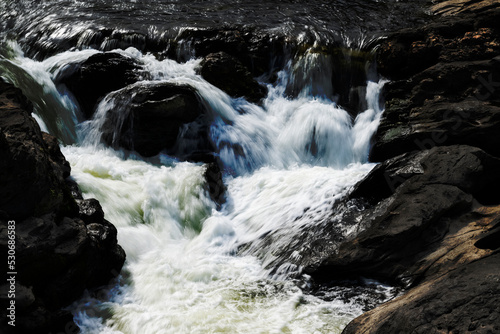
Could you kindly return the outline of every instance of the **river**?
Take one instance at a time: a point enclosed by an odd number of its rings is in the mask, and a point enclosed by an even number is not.
[[[106,216],[118,229],[118,241],[128,255],[124,267],[109,286],[87,293],[69,307],[83,333],[340,333],[349,321],[366,310],[367,306],[393,297],[393,288],[366,279],[361,292],[346,294],[349,287],[329,287],[326,295],[311,292],[314,283],[303,271],[303,255],[310,251],[310,239],[303,236],[306,230],[336,229],[340,239],[358,232],[357,226],[344,226],[341,219],[332,219],[334,204],[374,167],[368,160],[370,145],[383,111],[381,92],[385,82],[367,62],[360,110],[347,110],[337,99],[332,77],[336,75],[336,58],[326,52],[318,52],[318,46],[336,43],[349,55],[357,51],[370,52],[370,44],[388,30],[419,22],[419,2],[361,0],[355,1],[270,1],[265,3],[245,1],[63,1],[1,1],[0,76],[20,87],[35,105],[35,117],[42,128],[60,138],[62,151],[71,165],[73,178],[77,181],[85,197],[99,199]],[[210,136],[223,171],[226,201],[221,207],[210,198],[204,176],[207,164],[182,161],[173,154],[162,153],[146,159],[136,153],[105,145],[101,140],[101,130],[107,114],[119,104],[116,99],[120,92],[113,92],[101,100],[92,119],[84,120],[73,96],[58,85],[58,77],[72,64],[79,64],[98,52],[112,51],[135,60],[148,75],[135,85],[145,86],[157,83],[183,84],[194,88],[211,113]],[[277,36],[284,36],[296,45],[304,45],[304,51],[287,54],[273,74],[256,78],[269,91],[261,103],[252,103],[243,98],[233,98],[201,77],[196,70],[202,60],[188,44],[176,50],[176,59],[157,51],[189,29],[200,30],[235,25]]]

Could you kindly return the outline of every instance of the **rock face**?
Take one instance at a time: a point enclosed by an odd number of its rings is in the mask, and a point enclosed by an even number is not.
[[[319,268],[306,269],[319,281],[349,277],[369,277],[405,287],[407,291],[403,295],[383,304],[355,319],[345,328],[344,333],[407,333],[454,332],[461,333],[473,330],[486,333],[493,333],[499,331],[497,320],[500,315],[498,285],[500,270],[497,264],[500,259],[498,232],[500,217],[500,197],[491,190],[500,184],[499,170],[500,160],[477,148],[466,146],[447,146],[409,153],[390,159],[379,165],[362,181],[355,188],[348,200],[365,203],[358,211],[343,217],[348,226],[349,220],[362,221],[366,228],[353,239],[342,242],[337,249],[323,260]]]
[[[98,53],[90,57],[81,64],[77,65],[69,71],[58,78],[58,82],[66,85],[73,94],[78,102],[82,111],[87,119],[91,118],[95,110],[96,104],[109,92],[117,90],[137,81],[139,77],[139,65],[132,59],[117,53],[109,52],[107,53]]]
[[[497,1],[450,0],[437,2],[432,9],[440,15],[435,22],[419,28],[395,33],[382,42],[377,52],[380,73],[392,80],[385,90],[386,107],[371,156],[372,160],[383,162],[372,170],[366,178],[356,185],[349,197],[336,206],[337,212],[349,204],[356,203],[348,214],[340,215],[347,227],[361,221],[361,232],[333,247],[324,247],[312,253],[307,271],[320,282],[347,277],[372,277],[406,288],[402,295],[365,313],[351,322],[342,333],[500,333],[500,290],[498,284],[500,277],[500,197],[495,190],[500,183],[500,153],[498,146],[500,87],[498,24],[500,9]],[[328,232],[322,238],[328,243]]]
[[[77,329],[69,312],[62,309],[81,295],[84,289],[105,284],[118,275],[125,260],[124,250],[117,244],[115,227],[106,220],[97,201],[80,199],[76,202],[66,181],[71,169],[59,149],[57,139],[47,134],[42,134],[34,119],[30,115],[31,107],[20,91],[7,84],[0,83],[0,126],[1,130],[0,149],[1,162],[0,169],[0,190],[2,200],[0,210],[0,249],[3,254],[7,254],[8,236],[8,221],[15,221],[16,241],[16,332],[42,333],[51,331],[58,332]],[[6,317],[4,313],[0,327],[2,333],[9,333],[11,328],[6,325]],[[9,289],[3,284],[1,290]]]
[[[371,154],[371,161],[381,161],[409,151],[426,149],[436,146],[459,144],[476,146],[496,156],[500,155],[498,138],[497,134],[500,129],[500,42],[497,22],[500,18],[500,5],[496,2],[489,11],[458,17],[449,17],[415,30],[405,30],[390,36],[379,48],[378,59],[380,73],[393,81],[386,86],[386,109],[376,137],[376,141]]]
[[[265,97],[266,93],[264,88],[257,83],[253,78],[251,74],[245,66],[240,61],[224,52],[218,52],[207,55],[201,64],[200,73],[204,79],[234,97],[247,97],[249,101],[256,102]]]
[[[106,113],[106,120],[102,129],[102,139],[109,145],[122,147],[130,150],[134,150],[146,157],[156,155],[162,150],[181,151],[176,156],[189,153],[198,150],[208,150],[210,146],[207,129],[209,122],[202,117],[208,117],[205,107],[195,89],[187,85],[179,85],[168,83],[159,83],[155,84],[137,84],[131,85],[117,92],[112,97],[115,106]],[[177,141],[180,131],[183,131],[183,141]],[[193,142],[189,141],[190,129],[192,133]],[[188,124],[195,122],[199,121],[189,128]],[[184,144],[185,148],[179,147]]]
[[[323,268],[329,271],[336,271],[347,274],[375,276],[381,279],[402,282],[409,286],[423,278],[419,275],[429,275],[428,267],[431,263],[423,265],[420,261],[434,251],[434,246],[439,246],[445,236],[458,225],[463,228],[461,220],[470,215],[470,219],[474,220],[474,213],[478,207],[500,203],[500,197],[488,188],[500,185],[500,178],[496,172],[500,167],[500,159],[492,157],[480,149],[467,146],[434,147],[427,151],[409,153],[390,159],[376,167],[355,189],[350,198],[364,198],[367,208],[363,214],[364,219],[371,221],[369,228],[359,234],[354,242],[348,242],[340,247],[338,253],[323,262]]]
[[[32,109],[31,105],[18,90],[4,83],[0,83],[0,123],[1,132],[0,137],[0,173],[1,177],[0,194],[1,198],[0,211],[8,211],[11,216],[17,219],[22,219],[34,215],[42,215],[64,205],[66,200],[64,192],[63,179],[68,176],[68,165],[60,160],[58,154],[59,150],[49,138],[47,146],[36,122],[30,115]],[[58,173],[53,171],[54,167],[59,168]],[[56,153],[52,158],[49,153]]]

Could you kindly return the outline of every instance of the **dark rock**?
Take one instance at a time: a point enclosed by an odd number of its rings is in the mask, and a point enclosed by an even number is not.
[[[500,44],[498,27],[490,22],[493,18],[500,19],[500,8],[478,16],[474,14],[465,17],[445,19],[441,22],[428,25],[416,30],[406,30],[389,37],[380,47],[378,53],[378,62],[381,73],[394,81],[385,86],[386,109],[375,138],[376,142],[370,155],[371,161],[380,161],[414,150],[423,150],[438,146],[461,144],[479,147],[491,154],[500,156],[498,136],[500,115],[500,57]],[[450,23],[459,28],[448,30]]]
[[[370,311],[355,319],[349,324],[343,333],[427,333],[436,328],[443,328],[450,332],[466,332],[468,327],[496,330],[496,322],[500,309],[494,307],[499,300],[495,281],[500,274],[495,263],[498,259],[498,230],[500,215],[500,197],[490,190],[500,185],[500,179],[497,175],[500,160],[477,148],[466,146],[447,146],[409,153],[388,160],[373,169],[366,178],[357,185],[347,200],[354,201],[359,197],[364,198],[365,205],[356,212],[342,216],[345,226],[353,225],[351,220],[363,222],[364,229],[356,235],[343,241],[335,248],[326,253],[315,253],[324,260],[317,266],[314,259],[309,259],[311,266],[305,269],[319,282],[354,276],[370,277],[406,287],[405,294]],[[475,310],[487,298],[490,312],[484,313],[484,309]],[[482,206],[478,201],[484,201],[489,206]]]
[[[74,179],[71,176],[64,180],[67,186],[68,187],[72,197],[76,200],[83,200],[83,196],[81,191],[78,185]]]
[[[153,156],[166,149],[174,151],[182,144],[177,141],[180,133],[190,132],[186,125],[198,120],[199,124],[192,125],[195,132],[195,143],[189,145],[188,150],[197,151],[211,148],[207,130],[208,122],[203,116],[208,117],[204,105],[195,89],[186,85],[177,85],[169,83],[155,83],[146,85],[138,84],[129,86],[115,93],[113,97],[117,102],[114,109],[108,111],[106,121],[102,130],[102,139],[110,145],[123,147],[130,150],[134,150],[144,156]]]
[[[213,201],[218,204],[219,207],[226,202],[225,194],[226,190],[226,187],[223,181],[223,175],[218,163],[212,162],[207,164],[204,176],[207,182],[208,190],[210,196]]]
[[[70,202],[73,200],[67,197],[61,184],[68,167],[63,156],[51,144],[47,145],[36,122],[30,115],[32,106],[18,89],[0,82],[0,127],[1,131],[0,138],[0,196],[2,200],[0,204],[0,210],[5,211],[11,219],[21,219],[34,215],[42,215],[57,209],[66,202]]]
[[[207,55],[201,64],[200,73],[204,79],[233,97],[245,97],[252,102],[257,102],[266,96],[266,90],[254,79],[248,70],[240,61],[224,52],[220,52]]]
[[[246,67],[249,69],[254,77],[269,73],[278,68],[281,68],[284,64],[286,44],[284,36],[275,36],[247,27],[226,27],[224,28],[194,29],[185,29],[177,38],[178,41],[183,41],[179,45],[188,44],[193,48],[194,52],[197,57],[204,57],[214,53],[223,52],[234,57]]]
[[[52,165],[54,172],[61,182],[70,176],[71,169],[69,162],[65,158],[60,149],[59,142],[56,137],[42,131],[42,138],[47,148],[48,156],[49,154],[49,159]]]
[[[16,282],[19,286],[16,296],[16,331],[36,333],[67,331],[69,327],[77,329],[69,312],[62,309],[80,296],[85,289],[105,284],[118,275],[125,260],[124,250],[117,244],[115,227],[104,219],[102,210],[96,200],[80,200],[80,211],[66,180],[70,173],[69,165],[60,151],[57,139],[47,134],[42,134],[34,119],[29,115],[30,105],[19,91],[8,84],[0,83],[0,126],[2,130],[0,138],[0,189],[2,200],[0,204],[0,251],[6,255],[8,244],[8,221],[15,220],[16,242]],[[5,311],[1,312],[0,331],[8,333]],[[81,195],[76,187],[75,193]]]
[[[500,196],[494,190],[499,184],[500,153],[498,143],[500,95],[497,82],[500,75],[498,28],[500,4],[495,1],[446,0],[435,3],[432,10],[439,14],[434,23],[415,29],[401,31],[391,35],[381,45],[378,51],[379,71],[394,81],[385,86],[386,108],[370,159],[384,162],[373,169],[369,175],[355,187],[349,199],[361,197],[365,206],[357,215],[346,216],[346,224],[357,218],[364,222],[365,230],[341,244],[319,267],[315,274],[318,279],[352,274],[379,278],[408,288],[404,294],[363,314],[348,325],[342,333],[494,333],[499,332],[500,296],[497,282],[500,278],[499,257]],[[466,144],[474,146],[448,146],[453,144]]]
[[[420,262],[418,270],[413,267],[428,255],[440,247],[449,230],[455,228],[450,225],[466,216],[472,215],[474,199],[484,201],[489,205],[500,203],[500,198],[486,189],[500,185],[500,178],[496,172],[500,166],[500,160],[489,155],[477,148],[465,146],[451,146],[447,147],[436,147],[430,150],[406,154],[389,160],[378,166],[362,181],[358,184],[350,195],[350,199],[361,197],[367,199],[369,204],[360,214],[365,222],[369,222],[366,229],[353,239],[341,244],[336,254],[324,260],[316,275],[323,275],[319,272],[375,277],[408,285],[421,279],[421,268],[425,266]]]
[[[73,94],[78,102],[84,115],[87,119],[91,118],[95,110],[96,105],[104,96],[113,91],[117,90],[137,81],[139,77],[139,65],[132,59],[117,53],[109,52],[95,54],[82,63],[73,67],[58,78],[58,83],[65,84]]]
[[[491,223],[492,227],[486,232],[481,237],[474,245],[476,247],[480,249],[486,249],[495,250],[500,248],[500,219],[496,219],[495,221]]]
[[[86,200],[81,199],[76,201],[78,205],[79,209],[79,216],[87,225],[93,223],[98,222],[102,222],[104,218],[104,212],[99,202],[95,199],[84,199]]]

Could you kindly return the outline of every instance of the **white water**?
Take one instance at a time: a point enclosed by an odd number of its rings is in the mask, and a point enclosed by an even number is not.
[[[285,96],[286,87],[295,80],[301,63],[311,67],[317,56],[292,62],[279,75],[279,84],[268,87],[270,91],[262,106],[253,105],[242,99],[233,99],[195,74],[196,59],[181,65],[169,59],[160,62],[150,55],[144,56],[134,49],[119,51],[142,62],[148,80],[182,83],[195,87],[213,115],[211,134],[226,170],[227,202],[219,212],[208,195],[203,174],[205,165],[180,162],[163,155],[158,156],[159,165],[99,145],[99,131],[107,111],[116,105],[111,93],[99,106],[93,120],[77,125],[81,144],[63,147],[63,152],[72,165],[72,174],[87,197],[97,198],[101,203],[108,219],[117,227],[119,243],[126,250],[127,260],[121,274],[106,292],[104,297],[87,295],[70,308],[84,333],[340,333],[347,322],[362,312],[361,306],[336,300],[326,302],[303,292],[287,275],[300,273],[300,249],[296,249],[295,257],[280,259],[278,251],[296,239],[305,228],[329,216],[334,202],[340,198],[373,167],[367,160],[371,136],[377,128],[382,109],[378,106],[378,94],[383,83],[368,82],[367,104],[370,108],[353,120],[345,111],[323,96],[312,86],[329,78],[319,78],[302,84],[297,98],[292,99]],[[67,63],[86,59],[93,51],[67,52],[38,63],[19,56],[13,61],[43,83]],[[271,235],[277,241],[269,246],[261,242],[263,235]],[[273,265],[282,265],[272,278],[270,274]],[[304,217],[305,210],[315,213],[314,220]],[[240,245],[246,245],[245,253],[237,254]],[[332,72],[326,68],[323,74],[328,77]]]

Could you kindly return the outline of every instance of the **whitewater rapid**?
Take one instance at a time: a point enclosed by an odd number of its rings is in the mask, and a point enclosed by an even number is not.
[[[219,210],[210,198],[204,174],[207,165],[180,161],[164,154],[149,159],[103,146],[100,141],[100,131],[108,111],[116,105],[113,92],[102,100],[92,120],[82,121],[70,94],[55,86],[54,81],[68,64],[82,61],[99,51],[89,50],[64,52],[40,62],[26,58],[13,46],[16,56],[1,63],[19,87],[27,84],[12,73],[20,71],[37,82],[43,94],[35,97],[35,116],[46,130],[58,136],[64,143],[62,151],[72,167],[72,176],[80,186],[85,198],[98,198],[106,216],[118,228],[118,241],[128,255],[125,265],[110,286],[87,294],[69,308],[84,333],[339,333],[351,319],[362,313],[363,305],[339,299],[326,301],[304,292],[309,277],[295,278],[301,275],[300,260],[280,257],[279,250],[290,245],[304,229],[329,217],[334,203],[346,195],[353,185],[374,167],[367,160],[371,138],[377,127],[383,110],[379,104],[379,95],[384,82],[367,82],[367,109],[354,118],[329,98],[332,87],[320,83],[330,81],[331,69],[321,67],[324,78],[302,83],[296,97],[287,96],[287,87],[294,84],[299,71],[317,70],[317,66],[328,66],[320,54],[306,53],[299,59],[291,60],[279,74],[277,83],[268,85],[269,93],[261,105],[252,104],[241,98],[235,100],[196,74],[199,58],[181,64],[169,59],[160,61],[150,54],[145,55],[133,48],[114,51],[137,60],[148,75],[142,83],[165,82],[190,85],[196,89],[213,116],[210,134],[223,165],[227,201]],[[262,243],[263,237],[271,235],[276,242],[270,244]],[[314,219],[304,215],[306,211],[314,213]],[[353,232],[346,228],[344,234]]]

